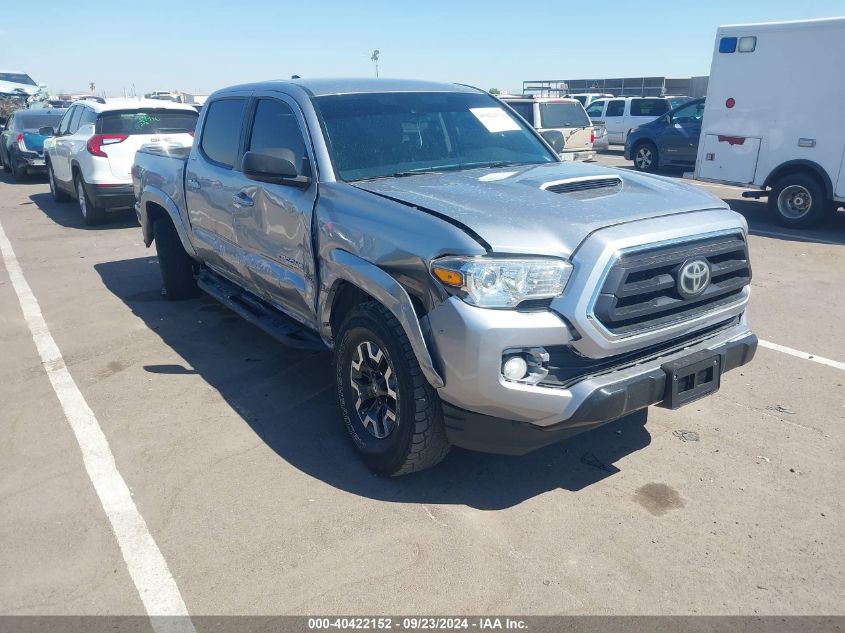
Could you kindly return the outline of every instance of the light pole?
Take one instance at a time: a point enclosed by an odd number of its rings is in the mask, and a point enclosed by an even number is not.
[[[377,79],[379,75],[378,68],[378,63],[379,55],[380,53],[378,49],[375,49],[372,54],[371,59],[371,61],[373,61],[375,65],[375,76]]]

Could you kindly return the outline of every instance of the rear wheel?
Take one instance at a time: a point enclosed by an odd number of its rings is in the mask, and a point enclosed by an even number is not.
[[[784,226],[796,228],[808,228],[818,225],[830,215],[830,205],[818,180],[806,174],[800,173],[785,176],[775,182],[769,194],[768,201],[769,208],[779,222]]]
[[[15,181],[19,182],[25,179],[27,175],[27,169],[26,167],[16,163],[14,158],[10,154],[9,159],[11,166],[12,175]]]
[[[652,143],[648,142],[638,144],[634,149],[633,156],[634,167],[639,171],[646,172],[653,172],[657,170],[658,154],[656,146]]]
[[[446,456],[450,447],[445,431],[440,401],[436,391],[425,379],[403,328],[391,312],[378,302],[371,301],[356,306],[346,318],[340,329],[335,354],[335,374],[341,413],[352,441],[363,460],[373,470],[386,475],[401,475],[433,467]]]
[[[167,218],[158,218],[153,225],[154,236],[162,280],[162,293],[168,300],[180,300],[192,298],[198,296],[199,291],[194,274],[196,265],[194,260],[188,255],[172,222]]]
[[[52,166],[49,162],[47,167],[48,175],[48,181],[52,198],[56,202],[66,202],[70,200],[70,196],[63,190],[58,187],[53,170]]]
[[[8,173],[12,171],[11,167],[8,161],[8,158],[0,154],[0,162],[2,162],[2,164],[4,172]]]
[[[79,208],[86,225],[93,225],[102,222],[103,218],[103,211],[94,204],[90,199],[86,191],[84,179],[82,178],[81,174],[77,174],[75,178],[75,186]]]

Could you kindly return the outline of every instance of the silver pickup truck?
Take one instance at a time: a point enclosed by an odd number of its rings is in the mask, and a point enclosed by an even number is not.
[[[380,473],[398,475],[434,466],[453,445],[489,452],[522,454],[652,405],[675,408],[718,390],[722,374],[752,360],[758,342],[746,325],[751,276],[745,220],[716,198],[693,187],[656,176],[562,161],[540,135],[508,108],[483,91],[459,85],[382,79],[273,81],[233,87],[212,94],[202,112],[192,148],[147,147],[137,152],[132,174],[145,245],[156,244],[166,298],[192,298],[201,289],[289,346],[333,350],[339,408],[348,432],[366,464]]]

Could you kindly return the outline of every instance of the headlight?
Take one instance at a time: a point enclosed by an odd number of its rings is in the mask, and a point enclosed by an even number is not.
[[[464,300],[471,305],[488,308],[513,308],[525,300],[554,298],[562,293],[572,272],[572,265],[562,260],[537,258],[531,259],[445,257],[432,262],[431,271],[435,278],[446,286],[462,291]]]

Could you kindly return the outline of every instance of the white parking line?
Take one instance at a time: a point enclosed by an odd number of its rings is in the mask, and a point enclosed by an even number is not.
[[[845,363],[837,361],[784,346],[764,340],[758,340],[760,346],[793,356],[845,371]]]
[[[163,556],[132,499],[129,489],[117,468],[107,440],[96,418],[70,374],[59,349],[48,328],[36,299],[24,276],[8,238],[0,223],[0,252],[40,358],[62,408],[80,447],[85,468],[109,520],[129,572],[156,633],[169,632],[196,633],[185,604]]]

